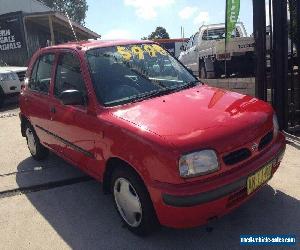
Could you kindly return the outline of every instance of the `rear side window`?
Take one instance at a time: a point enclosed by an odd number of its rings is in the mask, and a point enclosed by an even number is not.
[[[78,57],[71,53],[66,53],[61,55],[60,56],[58,62],[54,87],[54,92],[55,96],[59,97],[62,92],[68,90],[77,90],[81,92],[85,97],[86,95],[86,90],[83,78],[81,73],[80,66],[80,62],[78,58]]]
[[[44,55],[43,55],[36,61],[34,66],[32,72],[29,83],[29,89],[43,93],[47,94],[49,93],[51,78],[52,67],[54,62],[55,56],[54,54],[46,54]]]

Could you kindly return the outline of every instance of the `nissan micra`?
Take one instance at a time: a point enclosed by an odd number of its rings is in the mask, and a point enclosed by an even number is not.
[[[252,97],[207,86],[198,80],[176,59],[156,43],[148,41],[131,41],[119,40],[70,43],[41,49],[33,56],[28,69],[25,86],[20,96],[21,133],[26,138],[29,150],[33,158],[40,160],[44,159],[50,150],[102,183],[104,192],[112,194],[116,209],[128,229],[139,235],[146,235],[162,225],[175,228],[186,228],[202,225],[231,211],[249,199],[265,184],[271,179],[279,166],[285,150],[285,137],[279,130],[276,116],[271,106],[264,102]]]

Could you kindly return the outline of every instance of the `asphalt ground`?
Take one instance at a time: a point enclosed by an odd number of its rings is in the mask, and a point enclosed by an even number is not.
[[[103,195],[100,184],[89,178],[79,170],[52,154],[44,162],[38,162],[32,159],[27,148],[25,139],[21,137],[18,113],[18,107],[14,99],[6,103],[4,108],[0,109],[0,249],[146,249],[248,249],[239,245],[239,238],[241,234],[292,234],[297,236],[299,248],[300,233],[300,149],[295,145],[288,145],[282,165],[271,181],[260,190],[255,197],[235,211],[205,226],[186,230],[177,230],[164,228],[150,236],[145,238],[140,238],[132,234],[122,226],[121,221],[113,207],[112,196]]]

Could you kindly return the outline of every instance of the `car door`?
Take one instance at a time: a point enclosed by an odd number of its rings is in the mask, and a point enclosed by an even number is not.
[[[192,52],[191,48],[192,48],[194,36],[192,36],[188,42],[188,43],[185,56],[185,64],[188,68],[192,69],[191,66],[192,62],[193,63],[192,55],[191,51]]]
[[[51,130],[58,142],[64,144],[63,155],[75,164],[83,169],[83,170],[95,172],[98,163],[95,154],[95,141],[101,134],[96,132],[98,120],[90,104],[88,93],[82,73],[80,60],[78,56],[75,52],[67,51],[63,51],[58,57],[54,82],[53,95],[53,99],[51,103]],[[79,90],[85,97],[86,101],[84,105],[63,105],[60,99],[61,93],[67,90]]]
[[[50,114],[50,108],[49,104],[51,99],[50,92],[50,87],[52,79],[53,67],[55,59],[55,53],[47,53],[39,56],[34,63],[31,71],[29,77],[28,85],[26,90],[26,94],[24,98],[24,104],[29,118],[31,123],[34,127],[37,134],[41,142],[51,147],[52,139],[47,132],[49,128]]]
[[[190,45],[191,45],[192,37],[191,37],[184,48],[184,51],[181,52],[179,59],[186,67],[188,63],[188,56]]]
[[[194,37],[189,52],[190,57],[189,55],[190,60],[189,67],[191,69],[198,75],[199,67],[199,59],[198,52],[199,46],[198,48],[199,36],[199,32],[197,32]]]

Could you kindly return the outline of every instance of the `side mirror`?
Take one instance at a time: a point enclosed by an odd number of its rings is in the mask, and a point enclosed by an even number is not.
[[[64,105],[84,105],[85,103],[83,94],[80,91],[76,90],[66,90],[61,93],[59,97],[61,101]]]

